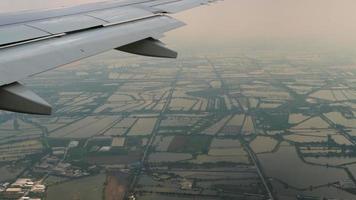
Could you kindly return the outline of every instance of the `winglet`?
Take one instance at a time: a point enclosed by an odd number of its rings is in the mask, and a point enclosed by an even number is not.
[[[51,106],[44,100],[36,94],[28,89],[24,86],[17,82],[11,84],[0,87],[0,110],[12,111],[30,114],[50,115],[52,110]]]

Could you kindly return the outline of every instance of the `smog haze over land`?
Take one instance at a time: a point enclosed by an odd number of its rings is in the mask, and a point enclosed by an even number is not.
[[[65,199],[112,200],[132,199],[145,200],[184,200],[247,199],[251,200],[356,199],[356,29],[355,0],[335,0],[226,0],[215,4],[201,7],[173,16],[187,23],[185,27],[168,33],[163,39],[169,47],[180,52],[178,60],[149,58],[112,51],[28,79],[23,82],[54,106],[54,115],[47,117],[0,112],[0,192],[15,183],[17,178],[28,178],[46,186],[46,192],[32,194],[49,200]],[[94,1],[1,0],[0,12],[66,6]]]

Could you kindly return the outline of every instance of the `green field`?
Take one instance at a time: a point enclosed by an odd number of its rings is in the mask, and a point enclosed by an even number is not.
[[[206,153],[208,152],[211,141],[212,138],[210,136],[196,135],[191,135],[187,136],[175,136],[168,149],[169,152],[174,152],[193,153]]]
[[[66,182],[61,184],[56,185],[48,188],[47,200],[64,200],[62,199],[69,200],[98,200],[102,199],[104,185],[106,177],[103,173],[98,175],[84,178]]]

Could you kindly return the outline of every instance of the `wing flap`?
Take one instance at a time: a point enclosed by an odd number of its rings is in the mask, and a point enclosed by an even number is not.
[[[142,3],[141,5],[147,7],[152,7],[164,4],[167,4],[177,2],[177,0],[154,0],[155,1],[150,1]],[[179,1],[181,0],[178,0]]]
[[[23,11],[12,13],[8,13],[0,14],[0,26],[7,25],[27,23],[28,22],[47,19],[61,17],[65,16],[76,15],[91,12],[101,10],[126,6],[138,5],[145,2],[149,1],[151,0],[110,0],[112,1],[99,2],[80,5],[71,7],[67,7],[55,9],[43,10],[37,10]],[[156,1],[152,0],[150,1]]]
[[[80,30],[94,27],[99,26],[106,22],[102,20],[88,16],[82,15],[75,15],[71,16],[68,16],[57,18],[26,23],[26,25],[45,31],[51,34],[67,33],[68,32]]]
[[[0,14],[0,47],[8,46],[10,44],[21,44],[25,41],[33,40],[50,37],[59,34],[65,34],[69,32],[85,30],[91,28],[116,24],[130,21],[161,14],[164,13],[174,13],[214,1],[216,0],[124,0],[122,1],[111,1],[91,4],[73,7],[48,10],[37,12],[33,11],[23,12],[12,14]]]
[[[24,25],[14,25],[10,26],[0,27],[0,45],[9,44],[21,41],[48,36],[50,35],[49,33],[39,30],[35,28]]]
[[[10,44],[16,43],[20,43],[24,41],[31,40],[54,35],[59,34],[63,34],[75,31],[83,30],[100,26],[104,26],[121,23],[127,22],[133,20],[151,16],[155,15],[151,12],[143,9],[132,7],[121,7],[118,8],[106,10],[87,13],[86,14],[66,16],[35,21],[17,25],[0,26],[0,46],[4,46]]]
[[[165,32],[182,26],[185,24],[164,14],[173,13],[215,1],[216,0],[112,0],[112,1],[82,5],[73,7],[39,11],[29,11],[6,14],[0,14],[0,109],[20,112],[40,114],[47,114],[51,113],[51,107],[37,95],[20,85],[17,81],[58,67],[88,57],[113,49],[120,50],[141,55],[173,58],[177,56],[177,53],[167,48],[157,39],[163,36]]]
[[[91,12],[86,15],[92,16],[96,18],[104,20],[110,23],[120,23],[135,19],[151,16],[153,15],[153,13],[149,11],[131,6],[132,7],[123,7],[115,8],[107,10]]]
[[[176,1],[168,3],[161,4],[159,5],[153,6],[153,8],[169,13],[176,13],[185,10],[193,8],[213,1],[209,0],[179,0],[181,1]]]

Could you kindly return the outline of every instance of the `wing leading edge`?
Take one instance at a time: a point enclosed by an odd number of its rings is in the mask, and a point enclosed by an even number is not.
[[[167,48],[158,39],[166,32],[180,27],[185,24],[165,14],[173,13],[211,2],[215,0],[124,0],[90,4],[68,8],[58,9],[50,11],[31,11],[19,13],[0,15],[0,109],[4,110],[27,113],[49,115],[51,111],[49,104],[17,82],[23,79],[58,67],[88,57],[113,49],[146,56],[170,58],[175,58],[177,53]]]

